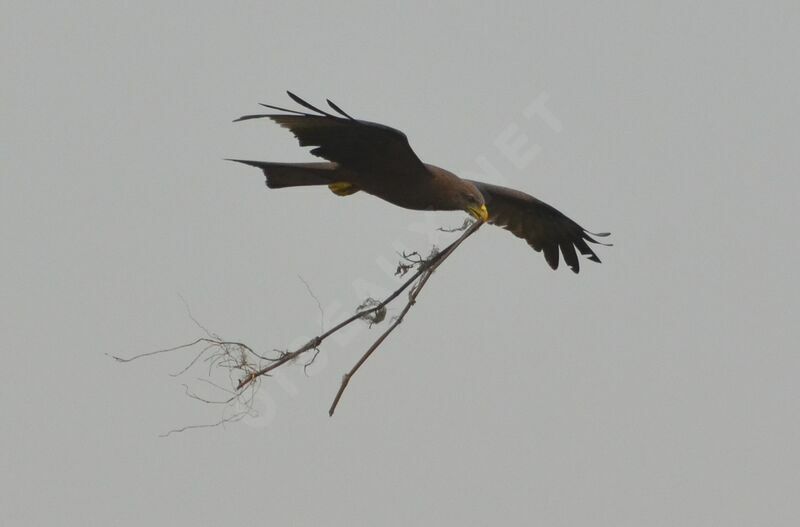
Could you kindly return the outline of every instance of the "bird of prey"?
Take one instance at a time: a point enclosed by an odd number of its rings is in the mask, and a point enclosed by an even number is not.
[[[266,178],[266,186],[272,189],[326,184],[335,195],[346,196],[362,191],[404,208],[418,210],[463,210],[477,219],[502,227],[523,239],[535,250],[541,252],[552,269],[558,269],[560,252],[566,265],[577,274],[580,266],[576,250],[593,262],[601,262],[587,242],[601,244],[591,236],[607,236],[609,233],[591,233],[553,207],[524,192],[491,184],[463,179],[444,169],[421,161],[411,148],[405,134],[398,130],[381,124],[355,119],[329,100],[328,104],[337,115],[331,114],[308,103],[291,92],[286,92],[304,111],[292,110],[266,104],[261,106],[284,113],[244,115],[234,121],[267,118],[290,130],[302,146],[315,147],[309,152],[327,162],[287,163],[230,159],[262,170]]]

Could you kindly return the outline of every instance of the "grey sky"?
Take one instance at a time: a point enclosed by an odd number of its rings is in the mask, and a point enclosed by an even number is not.
[[[797,525],[800,520],[800,435],[797,340],[797,235],[800,7],[788,2],[509,3],[493,7],[457,2],[386,4],[209,3],[5,2],[0,27],[3,77],[0,123],[0,331],[6,364],[0,371],[0,522],[4,525],[246,525],[488,525],[618,526]],[[257,171],[222,161],[224,157],[295,161],[309,159],[288,133],[266,122],[230,123],[262,102],[288,104],[286,88],[318,103],[329,97],[355,116],[401,128],[424,161],[532,192],[591,230],[611,230],[615,247],[598,249],[603,265],[585,263],[580,275],[548,269],[543,258],[507,232],[486,225],[436,275],[405,322],[353,380],[333,420],[325,413],[343,374],[378,333],[361,329],[329,346],[310,378],[297,366],[265,386],[257,401],[263,417],[226,427],[158,438],[172,427],[216,421],[221,411],[185,398],[181,381],[168,376],[191,355],[167,357],[122,366],[103,353],[130,355],[192,340],[200,334],[180,298],[208,329],[265,350],[295,345],[319,329],[318,309],[297,275],[307,280],[333,322],[370,294],[394,288],[387,271],[401,248],[428,250],[435,227],[460,224],[463,214],[425,214],[395,208],[367,195],[337,198],[324,189],[268,191]],[[555,122],[524,111],[541,96]],[[517,162],[504,153],[502,143],[527,141]]]

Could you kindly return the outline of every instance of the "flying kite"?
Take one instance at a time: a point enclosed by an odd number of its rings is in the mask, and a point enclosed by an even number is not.
[[[580,266],[576,250],[593,262],[601,262],[587,242],[604,245],[591,236],[604,237],[609,233],[591,233],[553,207],[526,193],[505,187],[464,179],[442,168],[422,162],[413,151],[405,134],[398,130],[381,124],[355,119],[329,100],[328,105],[339,115],[334,115],[313,106],[291,92],[286,92],[294,101],[311,113],[262,104],[266,108],[284,113],[255,114],[242,116],[237,121],[267,118],[290,130],[302,146],[312,146],[311,154],[327,160],[326,162],[286,163],[230,159],[262,170],[266,177],[266,186],[272,189],[326,184],[337,196],[348,196],[360,191],[373,195],[400,207],[417,210],[463,210],[479,220],[502,227],[526,241],[535,250],[542,253],[552,269],[557,269],[559,264],[559,249],[565,263],[573,272],[578,273]]]

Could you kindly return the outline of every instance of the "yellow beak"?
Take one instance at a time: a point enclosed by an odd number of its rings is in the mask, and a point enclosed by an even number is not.
[[[486,222],[489,218],[489,214],[487,209],[485,205],[481,205],[480,207],[469,207],[467,210],[468,213],[477,219],[482,220],[480,221]]]

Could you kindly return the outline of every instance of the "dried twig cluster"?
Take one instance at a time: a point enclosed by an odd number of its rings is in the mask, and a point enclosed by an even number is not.
[[[398,298],[404,291],[408,290],[407,302],[388,327],[373,343],[349,371],[344,374],[339,388],[329,410],[329,415],[333,415],[351,379],[361,367],[403,320],[432,275],[459,245],[482,226],[482,222],[478,221],[450,231],[463,231],[461,236],[440,252],[434,248],[429,256],[423,257],[417,252],[402,254],[396,273],[399,276],[411,275],[399,288],[382,300],[369,298],[359,305],[354,314],[328,330],[324,331],[293,351],[273,350],[274,356],[261,355],[244,343],[226,340],[204,329],[206,336],[176,347],[145,353],[128,358],[112,357],[121,362],[127,362],[146,357],[191,348],[202,347],[190,362],[173,376],[180,375],[202,362],[208,365],[208,379],[199,379],[223,391],[230,396],[219,400],[206,399],[197,395],[184,384],[187,395],[202,402],[212,404],[230,404],[237,401],[245,410],[223,418],[217,425],[241,419],[252,409],[253,396],[260,380],[275,370],[310,353],[310,357],[304,364],[305,369],[312,364],[325,340],[332,335],[358,320],[363,320],[371,326],[379,324],[385,320],[388,305]],[[226,388],[210,380],[214,368],[222,368],[230,381],[231,388]],[[177,431],[213,425],[199,425],[173,430]]]

